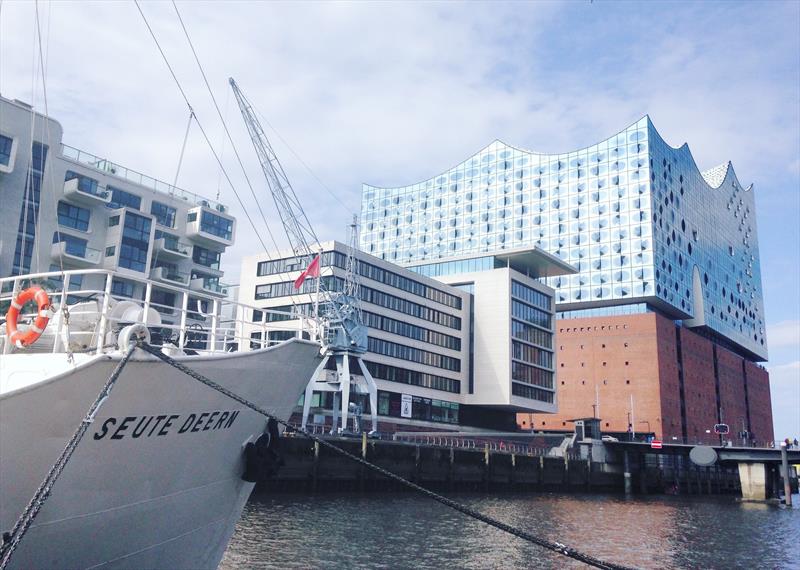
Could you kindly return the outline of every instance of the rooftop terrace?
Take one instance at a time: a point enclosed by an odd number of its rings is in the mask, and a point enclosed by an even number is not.
[[[218,202],[177,187],[173,185],[112,162],[108,160],[62,143],[62,156],[68,159],[90,167],[107,174],[115,176],[128,181],[174,197],[179,198],[196,205],[212,208],[222,212],[227,212],[227,207]]]

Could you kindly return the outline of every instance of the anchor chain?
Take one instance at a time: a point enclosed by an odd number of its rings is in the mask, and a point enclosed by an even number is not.
[[[293,426],[264,409],[191,369],[163,353],[159,348],[140,342],[140,348],[198,381],[258,413],[303,436],[378,473],[453,509],[496,528],[549,550],[597,568],[612,570],[632,570],[628,567],[598,559],[559,542],[549,541],[507,524],[425,488],[370,462],[304,430]]]

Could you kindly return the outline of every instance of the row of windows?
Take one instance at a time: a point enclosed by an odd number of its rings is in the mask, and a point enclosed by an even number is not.
[[[512,341],[512,357],[530,364],[534,364],[549,368],[553,368],[553,353],[516,341]]]
[[[552,339],[553,337],[552,333],[543,330],[512,318],[511,331],[512,329],[512,337],[523,341],[549,348],[553,347]]]
[[[457,330],[461,330],[461,318],[422,305],[367,287],[362,286],[360,289],[362,301],[374,304],[444,326]]]
[[[459,404],[457,403],[413,396],[411,409],[413,419],[418,420],[454,424],[458,424],[459,418]],[[378,391],[378,413],[385,416],[402,417],[402,394],[390,392]]]
[[[365,325],[371,328],[388,332],[431,344],[454,350],[461,350],[461,340],[457,337],[438,332],[422,327],[414,325],[388,317],[365,311],[363,313]]]
[[[537,290],[523,284],[515,280],[512,280],[512,296],[516,297],[534,306],[547,310],[551,310],[551,304],[552,300],[550,296]]]
[[[59,200],[57,208],[58,221],[59,225],[82,231],[88,231],[89,227],[90,214],[90,210],[69,204],[69,203]]]
[[[293,281],[289,281],[257,285],[255,288],[255,299],[260,300],[302,294],[313,293],[316,291],[316,285],[312,279],[306,279],[300,289],[295,289]],[[344,279],[333,276],[325,276],[321,277],[321,287],[328,291],[334,292],[343,290],[344,286]]]
[[[542,310],[526,304],[516,299],[512,299],[512,316],[525,322],[539,326],[548,330],[552,328],[552,315]]]
[[[405,299],[364,286],[359,288],[362,301],[383,307],[457,330],[461,330],[461,318],[425,306]],[[294,289],[294,283],[290,281],[276,283],[257,285],[255,289],[255,299],[260,300],[306,293],[312,293],[317,289],[312,280],[306,280],[298,291]],[[344,287],[344,280],[339,277],[325,275],[322,279],[322,286],[329,291],[342,291]]]
[[[461,298],[429,286],[409,278],[361,260],[358,260],[358,271],[361,276],[451,307],[461,309]],[[303,269],[304,259],[294,257],[260,262],[257,266],[257,276],[263,276]],[[341,252],[332,251],[323,253],[321,260],[322,265],[326,267],[334,266],[345,270],[347,256]]]
[[[363,361],[370,373],[374,378],[416,386],[458,394],[461,390],[461,383],[459,380],[426,373],[368,361]]]
[[[457,372],[461,371],[461,363],[460,359],[451,357],[436,353],[372,337],[368,338],[368,350],[371,352],[395,358]]]
[[[433,278],[437,277],[490,270],[500,266],[504,267],[506,265],[499,265],[494,256],[487,256],[455,261],[433,263],[409,267],[411,271]]]
[[[520,362],[512,361],[512,380],[518,381],[545,388],[552,389],[554,385],[553,378],[553,372],[530,366]]]
[[[512,395],[548,403],[554,403],[554,394],[536,387],[519,384],[515,382],[512,382]]]

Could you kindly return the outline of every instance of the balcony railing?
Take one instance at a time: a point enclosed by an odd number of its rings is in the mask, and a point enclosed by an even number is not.
[[[51,257],[55,260],[63,259],[67,264],[71,261],[80,265],[95,265],[99,264],[102,258],[102,251],[84,246],[78,246],[65,242],[57,242],[52,244],[51,249]]]
[[[151,269],[150,276],[151,279],[185,285],[187,285],[189,280],[189,274],[161,266]]]
[[[92,154],[67,145],[62,144],[62,156],[100,171],[151,189],[155,191],[177,197],[193,204],[205,206],[221,212],[227,212],[226,206],[152,177],[143,174]]]
[[[155,240],[155,249],[162,252],[175,255],[184,258],[191,257],[192,245],[174,238],[162,237]]]

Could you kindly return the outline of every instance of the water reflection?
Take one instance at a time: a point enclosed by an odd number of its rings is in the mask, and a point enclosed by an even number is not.
[[[579,568],[584,566],[501,532],[422,497],[410,494],[349,495],[262,495],[251,499],[220,567],[225,570],[244,568],[433,568],[450,567],[470,569],[499,568]],[[800,509],[788,510],[770,506],[738,503],[732,498],[653,497],[630,499],[614,495],[565,495],[543,494],[485,496],[459,495],[456,499],[486,514],[549,539],[560,541],[602,559],[645,568],[730,568],[734,567],[799,568]]]

